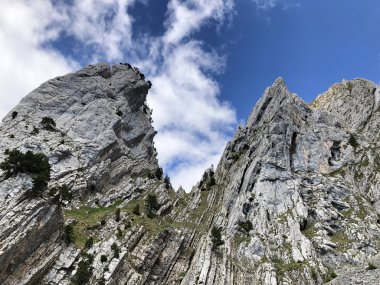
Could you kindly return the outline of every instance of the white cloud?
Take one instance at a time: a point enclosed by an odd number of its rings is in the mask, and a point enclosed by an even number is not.
[[[57,52],[53,50],[41,47],[46,41],[54,39],[58,36],[58,31],[51,26],[52,23],[59,21],[61,17],[55,10],[49,2],[41,1],[8,1],[7,4],[2,3],[0,11],[0,42],[2,59],[0,65],[0,118],[3,118],[9,110],[17,104],[21,98],[42,83],[50,78],[70,72],[74,68],[75,64]]]
[[[232,12],[234,5],[234,0],[186,0],[188,1],[170,0],[168,6],[169,17],[166,23],[167,27],[167,31],[164,36],[164,41],[168,44],[173,44],[177,43],[193,32],[198,30],[208,21],[212,20],[220,22],[223,22],[228,15]]]
[[[301,7],[301,3],[299,1],[291,0],[252,0],[250,1],[256,5],[258,9],[267,10],[273,9],[274,8],[280,4],[281,4],[283,9],[286,10],[290,8],[299,8]]]
[[[1,62],[0,69],[1,115],[18,102],[20,98],[46,80],[71,71],[77,64],[56,51],[49,44],[64,34],[75,39],[78,44],[78,51],[81,56],[80,61],[88,63],[99,60],[118,61],[130,61],[141,69],[154,84],[147,101],[153,109],[154,126],[158,132],[155,142],[159,155],[159,161],[169,173],[176,188],[181,184],[188,190],[201,176],[204,170],[212,164],[216,164],[233,128],[236,123],[236,114],[232,107],[218,98],[220,92],[218,83],[211,76],[224,70],[225,59],[214,52],[205,51],[203,43],[194,39],[194,34],[204,26],[213,24],[217,30],[233,13],[234,0],[169,0],[167,15],[164,25],[165,31],[162,35],[154,38],[147,35],[133,36],[133,18],[127,11],[138,1],[150,5],[144,0],[75,0],[71,2],[56,1],[54,5],[44,0],[29,1],[16,0],[3,5],[0,14],[0,42],[5,60]]]
[[[222,72],[224,68],[224,59],[213,52],[206,52],[202,47],[202,43],[191,39],[191,35],[204,25],[213,21],[220,25],[233,13],[234,2],[229,0],[216,0],[212,1],[196,0],[181,1],[173,0],[169,2],[168,9],[169,16],[166,22],[166,31],[161,40],[160,50],[163,58],[163,65],[152,78],[153,86],[148,102],[154,111],[154,125],[158,132],[155,141],[157,145],[159,161],[168,168],[175,188],[181,184],[188,192],[209,165],[217,163],[228,139],[227,133],[231,132],[233,127],[236,123],[236,114],[232,107],[217,98],[220,92],[218,83],[214,81],[209,74]],[[154,47],[157,51],[157,42]]]
[[[230,106],[218,100],[219,89],[218,84],[205,74],[206,70],[214,71],[222,68],[223,60],[212,54],[203,51],[199,43],[191,41],[177,47],[166,56],[166,60],[162,70],[157,76],[152,78],[153,86],[149,99],[149,104],[154,110],[153,114],[157,114],[154,125],[158,132],[156,139],[160,162],[172,169],[173,182],[177,187],[181,183],[188,191],[196,180],[200,178],[203,172],[211,163],[216,164],[215,156],[219,158],[228,138],[226,134],[236,122],[236,114]],[[186,179],[182,178],[186,172]]]
[[[268,10],[274,8],[279,1],[282,1],[280,0],[251,0],[259,9]]]
[[[132,27],[133,19],[128,13],[128,8],[135,4],[136,0],[75,0],[72,5],[68,5],[63,2],[56,5],[57,11],[65,17],[60,24],[60,28],[66,33],[72,35],[84,45],[94,47],[95,53],[92,58],[93,61],[99,58],[105,57],[106,59],[111,61],[123,58],[123,50],[132,46]]]

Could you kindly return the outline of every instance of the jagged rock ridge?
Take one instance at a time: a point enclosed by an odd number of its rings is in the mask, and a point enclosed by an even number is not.
[[[251,113],[245,126],[240,127],[226,148],[216,169],[207,170],[198,184],[188,194],[181,190],[174,192],[168,179],[163,179],[156,157],[153,141],[154,131],[151,125],[151,112],[145,102],[150,84],[139,71],[127,64],[114,65],[98,64],[74,73],[48,81],[24,98],[18,106],[7,115],[0,127],[0,162],[6,158],[5,149],[29,150],[48,156],[52,171],[48,188],[41,197],[31,198],[25,195],[32,187],[32,176],[27,173],[8,178],[2,173],[0,185],[0,284],[206,284],[320,284],[332,280],[333,284],[356,284],[358,279],[367,284],[375,284],[380,276],[379,244],[379,163],[378,138],[380,89],[373,83],[362,78],[336,84],[309,105],[287,89],[283,80],[279,79],[266,91]],[[66,185],[73,197],[67,200],[53,192]],[[56,126],[45,128],[41,121],[45,116],[54,120]],[[74,230],[68,239],[68,229]]]

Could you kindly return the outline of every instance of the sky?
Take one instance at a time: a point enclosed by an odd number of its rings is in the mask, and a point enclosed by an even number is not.
[[[182,184],[188,192],[200,178],[205,169],[212,165],[216,166],[225,147],[239,124],[243,125],[251,110],[266,88],[279,76],[283,77],[289,89],[308,102],[337,82],[362,76],[380,84],[380,2],[376,0],[125,0],[0,0],[0,118],[4,117],[24,96],[47,80],[77,70],[86,65],[101,62],[117,63],[126,62],[138,67],[153,84],[148,97],[148,104],[153,110],[154,127],[158,132],[155,139],[159,163],[169,175],[175,188]]]

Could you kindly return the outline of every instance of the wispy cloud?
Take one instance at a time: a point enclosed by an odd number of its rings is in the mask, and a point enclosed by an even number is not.
[[[106,59],[110,61],[122,59],[124,55],[124,51],[132,46],[132,28],[133,20],[132,16],[128,14],[128,9],[134,5],[137,0],[94,0],[80,1],[76,0],[70,5],[63,2],[57,2],[54,7],[62,17],[58,27],[64,32],[74,37],[83,45],[87,47],[92,47],[91,51],[93,51],[92,60],[99,58]]]
[[[218,84],[206,75],[205,71],[213,71],[221,67],[222,61],[216,55],[208,53],[202,50],[200,43],[191,41],[177,47],[167,55],[163,69],[152,79],[154,86],[149,102],[157,116],[155,116],[155,127],[158,131],[156,139],[160,162],[167,166],[177,186],[180,182],[188,189],[201,175],[205,168],[212,164],[216,164],[228,138],[227,134],[231,132],[231,128],[236,122],[236,115],[231,106],[218,100],[219,89]]]
[[[173,184],[177,187],[181,184],[188,189],[199,179],[205,168],[216,163],[236,123],[236,114],[232,107],[218,98],[220,92],[218,83],[211,76],[224,70],[225,58],[214,51],[206,51],[203,47],[204,43],[193,37],[204,25],[214,24],[216,30],[232,17],[234,6],[234,0],[170,0],[167,9],[167,16],[164,23],[165,31],[161,36],[153,37],[145,34],[134,37],[133,17],[128,11],[138,0],[76,0],[68,2],[35,1],[11,1],[2,7],[0,14],[0,42],[4,56],[8,61],[0,64],[0,86],[8,86],[0,91],[2,111],[1,116],[23,96],[45,80],[77,68],[78,63],[64,56],[51,45],[63,35],[72,37],[77,43],[77,50],[80,62],[91,63],[98,60],[119,61],[128,61],[140,67],[154,84],[147,102],[153,109],[154,125],[158,133],[155,140],[159,155],[159,161],[171,175]],[[24,72],[15,69],[15,65],[20,66]],[[14,21],[21,18],[24,22]],[[147,1],[139,0],[149,5]]]
[[[251,0],[257,7],[257,8],[261,9],[266,10],[274,8],[279,1],[282,1],[280,0]]]
[[[299,8],[301,7],[301,3],[299,1],[295,0],[251,0],[252,3],[259,9],[268,11],[278,6],[282,7],[282,9],[286,10],[292,8]]]
[[[165,43],[170,44],[170,43],[174,44],[179,42],[188,36],[193,32],[198,30],[208,21],[213,20],[221,23],[229,16],[233,9],[234,5],[233,0],[214,0],[210,1],[200,0],[186,0],[188,1],[170,0],[168,6],[168,12],[169,16],[166,22],[167,30],[163,39]]]
[[[60,22],[62,17],[49,1],[7,1],[7,3],[3,3],[0,12],[0,42],[2,58],[0,64],[0,118],[3,118],[9,110],[17,104],[20,99],[39,85],[50,78],[67,73],[77,67],[76,63],[65,57],[56,50],[43,47],[46,42],[56,39],[59,35],[59,31],[54,23]]]

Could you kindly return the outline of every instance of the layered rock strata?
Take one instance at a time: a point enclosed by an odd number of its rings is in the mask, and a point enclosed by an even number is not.
[[[244,126],[240,126],[226,148],[216,169],[209,168],[190,193],[173,190],[168,179],[164,178],[157,162],[153,139],[155,133],[151,124],[151,112],[145,102],[150,84],[139,71],[127,64],[114,65],[100,64],[46,82],[22,100],[19,105],[6,116],[0,128],[0,162],[7,158],[6,149],[42,153],[48,157],[52,169],[47,191],[37,198],[25,195],[34,186],[30,172],[8,177],[2,172],[0,189],[0,284],[262,284],[269,285],[292,284],[354,284],[362,279],[367,284],[376,284],[379,273],[380,223],[378,214],[380,209],[378,131],[380,120],[379,104],[380,90],[374,83],[361,78],[336,84],[309,104],[290,92],[281,78],[268,88],[253,110]],[[53,192],[64,187],[69,190],[69,199]],[[42,121],[44,117],[52,119],[54,124],[47,127]]]

